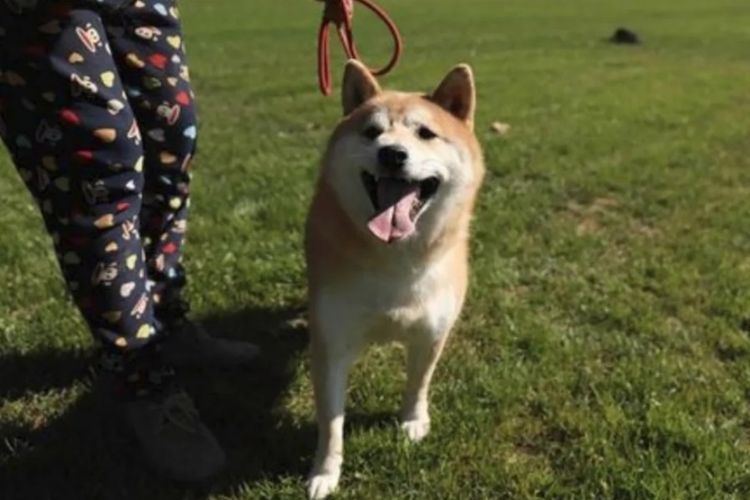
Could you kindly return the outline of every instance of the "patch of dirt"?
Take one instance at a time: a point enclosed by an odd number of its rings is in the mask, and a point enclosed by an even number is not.
[[[565,210],[566,214],[574,220],[576,234],[579,236],[595,235],[602,231],[605,225],[603,221],[606,216],[616,213],[621,204],[616,198],[609,196],[601,196],[593,199],[590,203],[582,204],[574,200],[569,201],[566,205]],[[654,238],[661,235],[659,229],[643,222],[635,218],[628,219],[628,229],[631,234],[648,238]]]
[[[589,204],[583,205],[573,200],[569,201],[566,206],[566,211],[570,214],[577,220],[576,229],[576,235],[581,236],[595,234],[599,232],[601,228],[601,224],[600,219],[602,215],[614,210],[619,206],[619,202],[615,198],[609,197],[596,197]]]

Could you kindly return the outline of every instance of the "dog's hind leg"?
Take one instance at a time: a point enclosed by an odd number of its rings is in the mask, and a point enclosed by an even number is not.
[[[308,494],[310,499],[322,499],[335,491],[338,485],[343,457],[343,432],[345,401],[348,373],[360,350],[359,346],[342,346],[314,337],[311,346],[311,362],[318,426],[318,442],[314,464],[309,476],[308,485]]]
[[[429,385],[436,366],[448,336],[448,332],[436,339],[431,336],[421,336],[412,340],[407,347],[407,380],[403,398],[401,418],[402,422],[401,427],[411,441],[418,442],[428,434],[430,429],[429,404]]]

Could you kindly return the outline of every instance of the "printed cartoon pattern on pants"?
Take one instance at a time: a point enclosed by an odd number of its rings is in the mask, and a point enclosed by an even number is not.
[[[196,123],[178,13],[173,0],[135,0],[118,9],[105,6],[75,9],[55,0],[25,13],[17,0],[0,0],[0,133],[25,184],[36,199],[53,240],[60,266],[71,294],[95,336],[113,353],[135,351],[158,340],[161,335],[154,311],[179,266],[189,203],[189,165],[195,149]]]

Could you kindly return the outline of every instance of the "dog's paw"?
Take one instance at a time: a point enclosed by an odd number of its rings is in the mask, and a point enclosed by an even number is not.
[[[311,476],[307,483],[308,489],[308,498],[311,500],[318,500],[323,499],[335,492],[338,486],[339,478],[340,473],[322,473]]]
[[[415,420],[409,420],[402,422],[401,427],[406,434],[409,440],[413,442],[419,442],[430,432],[430,419],[417,419]]]

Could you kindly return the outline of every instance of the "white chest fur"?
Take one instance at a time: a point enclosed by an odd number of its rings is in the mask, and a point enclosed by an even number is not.
[[[347,281],[322,289],[315,298],[318,315],[324,335],[341,335],[353,340],[380,341],[395,340],[406,341],[413,335],[426,335],[435,339],[447,333],[459,314],[463,296],[462,281],[453,276],[446,257],[423,267],[401,265],[353,274]]]

